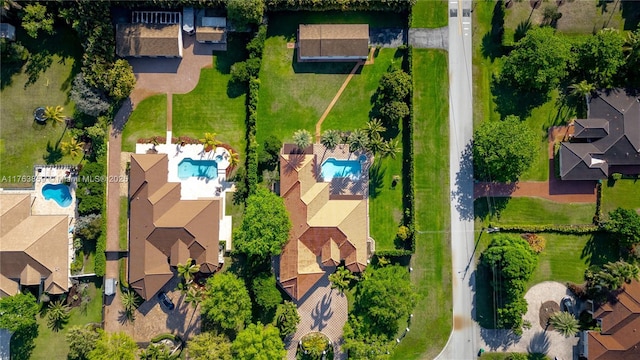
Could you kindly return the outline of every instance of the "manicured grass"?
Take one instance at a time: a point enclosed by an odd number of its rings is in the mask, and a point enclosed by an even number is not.
[[[448,22],[448,2],[443,0],[418,0],[412,9],[411,26],[413,28],[434,28],[447,26]]]
[[[244,211],[244,206],[241,204],[233,204],[233,193],[227,192],[225,196],[225,214],[228,216],[232,216],[232,226],[233,230],[238,229],[242,223],[243,219]]]
[[[485,360],[508,360],[513,353],[489,352],[485,352],[478,359]],[[535,353],[521,353],[527,355],[527,360],[550,360],[551,358],[543,354]]]
[[[155,136],[166,136],[167,98],[166,93],[149,97],[141,101],[128,119],[123,131],[122,136],[123,140],[122,145],[122,151],[131,152],[135,152],[135,145],[139,138],[149,138]]]
[[[397,230],[401,223],[403,217],[402,196],[403,190],[402,181],[398,181],[396,186],[392,188],[393,176],[395,175],[403,177],[401,153],[396,159],[388,158],[375,161],[370,170],[370,182],[369,186],[370,192],[369,205],[370,227],[370,232],[372,237],[376,242],[376,250],[391,250],[396,248],[395,241]]]
[[[234,63],[244,60],[246,56],[245,46],[247,41],[246,36],[229,35],[227,52],[214,52],[213,68],[202,68],[198,84],[194,90],[187,94],[173,94],[173,107],[172,126],[173,136],[190,136],[196,138],[202,138],[205,132],[213,132],[217,134],[217,139],[232,146],[239,153],[244,153],[245,148],[246,86],[230,82],[230,68]]]
[[[63,123],[55,126],[50,122],[40,126],[34,119],[33,112],[38,107],[59,105],[64,107],[63,115],[73,117],[74,103],[67,97],[74,77],[79,70],[77,60],[82,55],[79,41],[72,30],[67,28],[56,28],[57,34],[50,36],[41,34],[37,40],[29,38],[20,27],[16,27],[17,38],[31,53],[29,62],[19,69],[5,64],[1,64],[2,77],[0,95],[0,179],[0,187],[31,187],[32,183],[17,183],[14,176],[23,176],[34,177],[33,165],[47,163],[46,157],[50,163],[77,164],[80,159],[61,155],[59,146],[60,142],[69,140],[70,135]],[[55,150],[47,151],[48,146]]]
[[[351,131],[355,129],[364,127],[367,122],[370,118],[369,113],[372,107],[371,99],[378,87],[381,77],[388,71],[389,67],[392,63],[400,68],[403,58],[403,53],[394,49],[383,48],[376,52],[373,64],[362,67],[360,72],[354,75],[338,100],[322,124],[322,130],[332,129],[336,129],[344,131]],[[335,92],[329,99],[329,103],[335,95]]]
[[[423,358],[434,358],[444,346],[450,333],[452,324],[452,298],[450,240],[449,166],[448,123],[448,94],[447,53],[440,51],[414,49],[413,56],[414,100],[414,127],[413,131],[415,171],[416,251],[411,261],[412,270],[411,279],[419,295],[413,315],[411,330],[396,348],[391,358],[401,360]]]
[[[595,213],[595,204],[588,204],[578,203],[574,204],[560,203],[553,202],[545,199],[529,198],[479,198],[474,203],[474,210],[476,218],[481,220],[483,225],[488,226],[489,224],[499,226],[500,224],[509,225],[519,224],[517,225],[530,224],[534,225],[543,224],[590,224]]]
[[[119,250],[128,250],[128,226],[129,204],[128,197],[120,197],[120,208],[119,231]]]
[[[71,315],[68,323],[60,332],[54,332],[47,327],[46,315],[44,316],[37,315],[38,329],[38,335],[34,342],[35,347],[32,353],[31,359],[40,359],[44,360],[53,359],[66,359],[69,349],[65,337],[68,330],[71,326],[78,325],[83,325],[91,323],[100,323],[102,320],[102,288],[97,288],[92,282],[89,287],[89,295],[91,299],[87,307],[86,313],[82,312],[78,306],[71,310]]]
[[[640,211],[640,181],[638,180],[626,179],[616,180],[613,186],[608,186],[607,181],[604,181],[602,188],[602,210],[605,215],[609,212],[614,210],[619,207]]]

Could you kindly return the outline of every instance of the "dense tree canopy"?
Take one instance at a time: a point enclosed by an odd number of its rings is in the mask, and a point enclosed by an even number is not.
[[[133,69],[127,61],[123,59],[118,59],[108,71],[106,75],[105,87],[110,97],[117,101],[121,100],[129,96],[135,85],[136,80]]]
[[[626,66],[627,80],[629,85],[637,89],[640,89],[640,24],[636,31],[628,33],[626,38],[624,50],[626,55]]]
[[[100,334],[100,338],[96,341],[94,349],[89,354],[88,359],[93,360],[111,360],[115,359],[126,360],[135,360],[138,349],[136,342],[128,335],[122,332],[113,333],[109,333],[99,330]]]
[[[105,183],[103,177],[105,173],[105,164],[102,162],[89,162],[80,170],[76,194],[78,201],[78,211],[80,215],[97,214],[101,212],[104,200]]]
[[[30,327],[36,323],[35,315],[38,313],[38,305],[35,298],[32,294],[28,293],[29,294],[17,294],[13,296],[5,297],[0,299],[0,328],[7,329],[12,332],[16,332],[21,329]]]
[[[553,28],[548,27],[530,29],[524,38],[517,42],[514,49],[505,58],[501,74],[501,78],[522,92],[542,92],[546,93],[558,85],[560,80],[566,75],[567,65],[570,55],[570,44],[565,38],[557,36]]]
[[[95,347],[96,341],[100,338],[100,334],[94,329],[88,326],[73,326],[68,329],[66,336],[66,340],[69,345],[69,349],[68,358],[71,360],[84,360],[88,359],[89,354]]]
[[[38,3],[34,4],[29,4],[24,7],[24,14],[22,20],[22,26],[30,37],[37,38],[40,31],[43,31],[49,34],[54,34],[53,24],[54,24],[53,14],[47,12],[46,6]]]
[[[388,266],[374,270],[372,275],[367,278],[360,283],[356,299],[356,306],[366,317],[378,331],[392,336],[397,332],[398,326],[398,320],[408,318],[413,308],[416,296],[409,278],[409,274],[406,268],[399,266]]]
[[[226,2],[228,17],[230,21],[232,21],[233,25],[239,28],[242,28],[250,24],[257,24],[261,22],[265,7],[264,0],[227,0]]]
[[[243,360],[264,360],[281,359],[287,354],[280,336],[278,329],[270,325],[263,326],[260,322],[257,324],[251,324],[244,330],[240,332],[232,344],[232,350],[234,355],[234,359]]]
[[[252,288],[256,304],[263,310],[267,312],[270,312],[276,308],[282,301],[282,296],[277,287],[275,276],[271,273],[262,273],[252,280]]]
[[[301,319],[296,306],[293,302],[285,301],[284,303],[277,306],[275,318],[275,325],[280,331],[281,336],[285,337],[295,333],[298,325]]]
[[[379,84],[379,91],[378,96],[382,96],[386,99],[401,100],[405,99],[412,87],[411,78],[407,73],[400,69],[397,69],[383,74]]]
[[[516,181],[523,171],[529,167],[535,156],[537,150],[538,140],[536,134],[516,116],[508,116],[504,121],[498,121],[484,122],[479,126],[474,135],[473,152],[474,171],[476,178],[482,180],[503,182]]]
[[[619,236],[620,243],[627,246],[633,245],[640,242],[640,216],[636,211],[629,209],[618,208],[609,213],[609,219],[605,224],[605,229]]]
[[[342,349],[348,353],[350,359],[383,360],[389,359],[396,342],[390,340],[387,335],[371,333],[366,329],[363,317],[357,317],[352,315],[345,325],[343,330],[344,342]]]
[[[202,316],[219,327],[224,330],[239,331],[248,323],[251,317],[251,301],[246,287],[243,280],[231,273],[222,273],[211,277],[207,280],[206,287],[206,297],[202,304]]]
[[[259,187],[253,195],[249,196],[245,210],[244,218],[240,227],[236,232],[234,238],[234,244],[237,251],[247,254],[249,258],[261,260],[280,253],[288,238],[291,225],[288,213],[281,198],[265,188]]]
[[[192,360],[232,360],[231,343],[225,336],[216,334],[212,332],[204,332],[189,340],[187,344],[188,358]]]
[[[587,38],[583,43],[578,46],[578,66],[581,73],[587,81],[594,84],[600,88],[609,88],[614,86],[614,79],[625,64],[625,57],[623,53],[623,49],[624,39],[621,33],[615,29],[602,29],[594,35]]]

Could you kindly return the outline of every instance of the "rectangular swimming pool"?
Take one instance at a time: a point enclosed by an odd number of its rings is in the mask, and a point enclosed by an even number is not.
[[[331,181],[334,178],[343,178],[347,177],[355,180],[360,178],[361,174],[361,163],[359,159],[349,160],[338,160],[334,158],[328,158],[321,166],[321,176],[325,182]]]
[[[190,158],[184,158],[178,165],[178,177],[181,179],[186,179],[190,177],[204,177],[210,179],[216,178],[218,174],[217,163],[215,160],[194,160]]]

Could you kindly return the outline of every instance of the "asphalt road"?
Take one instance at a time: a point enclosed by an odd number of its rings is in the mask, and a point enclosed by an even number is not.
[[[475,239],[473,221],[473,170],[470,156],[466,155],[471,142],[473,130],[472,95],[472,52],[471,1],[449,1],[449,46],[450,116],[450,175],[451,197],[451,241],[453,281],[453,330],[447,344],[436,359],[449,360],[461,360],[476,359],[479,349],[480,328],[473,319],[474,305]]]

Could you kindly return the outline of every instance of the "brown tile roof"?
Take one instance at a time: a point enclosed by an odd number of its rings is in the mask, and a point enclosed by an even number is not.
[[[292,226],[289,239],[280,257],[279,277],[282,287],[295,299],[301,299],[324,274],[327,268],[335,266],[344,261],[346,266],[354,271],[363,271],[368,260],[367,247],[368,236],[366,199],[361,196],[349,199],[331,200],[329,183],[317,182],[317,163],[315,155],[291,154],[283,152],[280,156],[281,174],[280,191],[290,215]]]
[[[65,215],[31,215],[31,196],[27,194],[0,194],[0,275],[0,291],[6,295],[16,294],[18,281],[23,285],[38,285],[43,278],[45,282],[45,291],[54,294],[61,294],[67,291],[71,285],[68,277],[69,265],[69,247],[68,232],[69,218]]]
[[[175,266],[179,263],[185,263],[188,258],[194,259],[196,263],[201,265],[200,272],[211,273],[218,269],[220,221],[223,215],[222,203],[219,198],[203,200],[180,200],[181,183],[168,183],[167,177],[168,159],[167,154],[134,154],[131,159],[130,176],[130,232],[129,283],[143,298],[149,299],[163,287],[173,276],[171,266]]]
[[[575,119],[575,130],[573,142],[563,142],[560,151],[560,175],[563,180],[591,180],[604,179],[609,176],[610,166],[615,166],[619,169],[626,167],[635,167],[640,166],[640,99],[618,89],[599,93],[590,98],[588,106],[588,119]]]
[[[600,319],[601,323],[601,332],[590,331],[588,334],[588,359],[593,360],[636,359],[640,358],[640,284],[637,280],[633,282],[624,286],[622,291],[617,297],[615,302],[609,302],[597,308],[593,315],[593,319]]]
[[[342,58],[346,57],[351,58],[359,58],[366,59],[368,54],[369,36],[369,28],[367,24],[328,24],[308,25],[300,24],[298,34],[298,46],[299,56],[301,59]]]
[[[138,56],[153,56],[182,57],[182,51],[181,30],[179,24],[150,24],[137,23],[133,24],[116,24],[116,54],[121,57]]]

